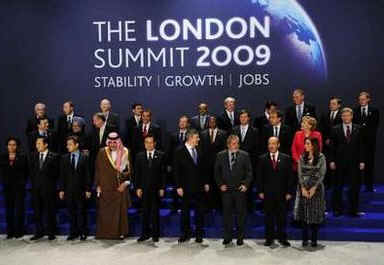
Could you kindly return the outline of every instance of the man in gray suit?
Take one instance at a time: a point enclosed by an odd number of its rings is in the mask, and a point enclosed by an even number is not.
[[[223,245],[229,245],[232,241],[233,217],[233,209],[235,209],[237,213],[237,223],[238,225],[237,230],[238,234],[237,245],[243,245],[244,233],[244,229],[247,209],[246,201],[247,191],[253,178],[251,161],[248,153],[239,149],[239,137],[236,135],[230,135],[227,140],[227,147],[228,149],[218,153],[215,164],[215,180],[221,192],[223,205],[224,237]]]

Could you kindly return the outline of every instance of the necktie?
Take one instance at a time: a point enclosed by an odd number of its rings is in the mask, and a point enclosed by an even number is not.
[[[210,142],[213,143],[214,143],[214,130],[212,129],[210,129]]]
[[[201,129],[204,129],[205,125],[205,121],[204,116],[200,116],[200,125]]]
[[[277,137],[278,137],[278,128],[276,125],[274,128],[274,136]]]
[[[147,136],[148,132],[147,127],[147,125],[143,125],[143,135],[144,137]]]
[[[276,154],[272,154],[272,159],[273,169],[275,170],[277,166],[276,158]]]
[[[347,142],[350,142],[351,138],[351,131],[350,126],[347,126],[346,135]]]
[[[302,116],[302,106],[300,105],[296,105],[298,106],[297,109],[297,118],[299,122],[301,122]]]
[[[179,137],[179,141],[183,143],[184,141],[184,133],[182,132],[180,132]]]
[[[243,142],[245,138],[246,132],[245,128],[243,127],[242,126],[241,133],[241,141]]]
[[[363,109],[362,116],[362,118],[364,121],[367,116],[367,111],[366,113],[367,108],[365,106]]]
[[[335,117],[335,111],[332,111],[331,117],[331,121],[334,121]]]
[[[44,155],[42,152],[40,155],[39,164],[39,168],[42,169],[44,162]]]
[[[149,166],[151,169],[153,160],[152,156],[152,152],[149,152],[148,163],[149,161]]]
[[[73,170],[77,169],[76,168],[75,154],[72,154],[71,159],[71,165]]]
[[[231,153],[231,157],[230,168],[232,170],[234,163],[235,165],[236,159],[236,154],[235,153]]]
[[[193,148],[192,151],[192,157],[195,164],[197,165],[197,153],[195,148]]]
[[[234,119],[233,112],[230,112],[230,120],[233,127],[234,124]]]

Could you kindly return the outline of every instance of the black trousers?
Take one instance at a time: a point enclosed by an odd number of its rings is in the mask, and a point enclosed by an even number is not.
[[[319,225],[317,224],[310,224],[302,223],[302,240],[304,241],[308,241],[309,239],[309,230],[311,230],[311,241],[313,242],[317,242],[318,238]]]
[[[195,211],[195,219],[196,233],[196,237],[202,237],[203,235],[204,218],[205,204],[205,194],[202,192],[191,193],[187,192],[183,195],[181,202],[181,230],[184,235],[191,235],[191,231],[190,212],[192,206],[194,205]]]
[[[245,232],[245,224],[247,212],[247,195],[245,192],[235,191],[229,191],[223,192],[221,194],[223,206],[223,211],[224,233],[224,240],[232,240],[233,222],[234,214],[237,214],[237,227],[238,239],[243,239]]]
[[[65,192],[66,204],[70,219],[70,235],[76,236],[81,235],[88,235],[87,220],[87,215],[86,208],[87,202],[85,196],[85,191],[81,194],[70,194],[69,192]]]
[[[56,231],[56,190],[52,191],[47,191],[41,188],[33,188],[32,193],[33,206],[34,210],[34,215],[36,230],[36,234],[44,234],[45,231],[49,235],[55,235]],[[44,229],[44,217],[46,217],[46,229]]]
[[[7,235],[14,236],[23,236],[25,231],[24,232],[25,209],[25,185],[10,184],[12,185],[3,185],[4,194],[6,215],[7,231]]]
[[[361,183],[361,172],[358,167],[360,166],[354,162],[349,165],[340,165],[336,164],[336,173],[334,177],[333,189],[332,196],[332,207],[334,211],[343,211],[343,188],[345,184],[349,184],[348,196],[350,211],[354,213],[359,211],[359,202]]]
[[[159,190],[143,190],[143,198],[142,203],[143,207],[142,226],[142,235],[146,236],[159,237],[160,235],[160,205]]]
[[[273,195],[267,195],[266,193],[264,201],[265,221],[265,236],[266,240],[273,240],[276,236],[280,240],[287,240],[286,225],[287,227],[287,213],[288,203],[283,196]]]

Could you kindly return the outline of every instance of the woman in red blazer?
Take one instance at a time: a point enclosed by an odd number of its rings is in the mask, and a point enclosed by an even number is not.
[[[294,137],[291,149],[293,162],[293,168],[296,172],[297,170],[297,164],[300,159],[300,156],[303,154],[304,150],[304,143],[306,138],[314,138],[318,139],[320,150],[321,153],[322,151],[322,147],[323,143],[322,140],[322,136],[320,132],[316,130],[317,123],[316,119],[310,116],[304,116],[302,119],[301,126],[301,130],[296,132],[295,136]]]

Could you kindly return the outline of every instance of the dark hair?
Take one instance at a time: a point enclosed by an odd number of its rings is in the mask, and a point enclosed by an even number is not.
[[[104,114],[100,112],[96,113],[92,116],[99,118],[97,119],[101,119],[104,123],[106,120],[106,118]]]
[[[74,105],[72,101],[67,101],[63,103],[65,104],[69,104],[71,106],[69,107],[74,107]]]
[[[38,118],[37,122],[38,126],[41,122],[41,121],[48,120],[49,123],[49,120],[47,116],[43,116],[43,117]]]
[[[317,138],[310,137],[306,137],[308,138],[305,138],[304,143],[308,140],[310,141],[313,147],[313,165],[317,165],[317,164],[319,161],[320,151],[319,142]],[[304,154],[303,158],[305,163],[307,164],[309,161],[309,152],[304,152]]]
[[[144,137],[144,141],[148,138],[152,138],[155,143],[156,141],[156,137],[152,134],[148,134]]]
[[[134,109],[138,106],[143,106],[143,104],[139,103],[135,103],[132,105],[132,109]]]
[[[187,129],[186,138],[186,139],[190,139],[191,137],[195,135],[199,135],[199,132],[195,129],[189,129],[188,131]]]
[[[17,147],[16,152],[19,152],[20,147],[21,143],[19,139],[20,138],[18,138],[14,136],[11,136],[7,138],[6,142],[6,146],[8,145],[10,141],[15,141]]]
[[[182,118],[186,118],[189,124],[189,120],[190,121],[188,116],[185,114],[181,115],[179,118],[179,122]]]
[[[48,138],[49,137],[43,136],[38,136],[36,139],[36,143],[37,141],[37,140],[42,139],[43,143],[49,145]]]
[[[333,97],[330,97],[329,101],[336,100],[337,100],[337,102],[340,106],[342,103],[342,99],[335,96],[331,96]]]
[[[71,140],[76,144],[77,143],[78,145],[79,141],[79,138],[77,136],[73,135],[69,136],[66,138],[66,141],[70,141]]]
[[[267,100],[265,104],[265,109],[269,109],[273,106],[277,107],[279,105],[275,102],[270,100]]]
[[[152,118],[152,111],[150,109],[146,109],[142,112],[145,113],[149,113]]]
[[[277,117],[282,119],[283,117],[283,113],[279,110],[274,110],[276,111],[272,111],[270,114],[270,115],[275,114],[277,115]]]
[[[247,114],[248,117],[250,117],[250,112],[248,110],[244,109],[243,109],[239,112],[239,116],[243,114]]]

